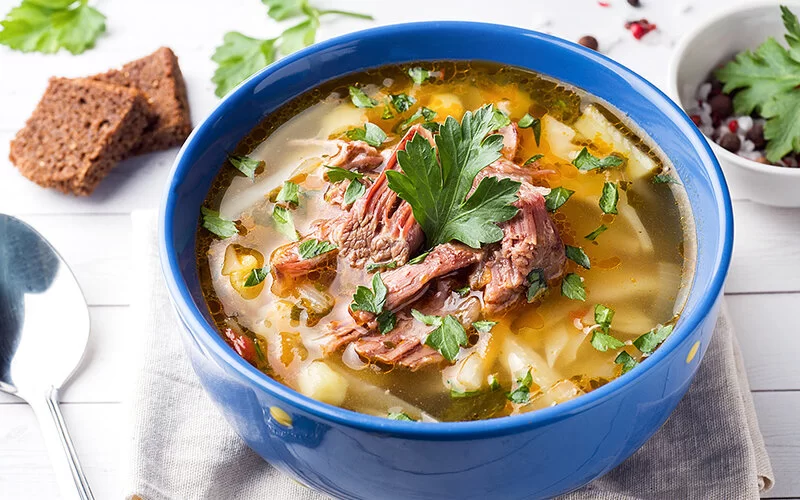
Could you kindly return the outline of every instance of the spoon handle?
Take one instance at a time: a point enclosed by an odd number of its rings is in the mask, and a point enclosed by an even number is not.
[[[82,469],[75,449],[66,427],[64,419],[58,404],[58,391],[53,387],[41,398],[30,398],[29,402],[39,421],[45,443],[49,453],[63,500],[95,500]]]

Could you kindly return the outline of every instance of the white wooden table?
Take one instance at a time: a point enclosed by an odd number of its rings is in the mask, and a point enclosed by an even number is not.
[[[157,207],[166,176],[175,155],[175,150],[136,158],[119,165],[90,199],[78,199],[42,189],[22,178],[7,160],[9,140],[31,112],[51,75],[80,76],[98,72],[144,55],[165,44],[177,52],[187,84],[195,124],[217,104],[210,78],[214,68],[209,58],[225,31],[238,30],[252,36],[275,36],[280,30],[258,0],[199,0],[189,3],[172,0],[142,0],[135,2],[100,0],[94,3],[107,17],[108,33],[99,40],[96,48],[76,57],[63,53],[53,56],[17,53],[0,46],[0,212],[18,215],[47,236],[71,264],[85,292],[90,308],[93,326],[85,362],[70,386],[63,393],[63,411],[97,499],[118,498],[122,459],[120,450],[123,421],[120,386],[132,363],[123,347],[137,332],[127,330],[131,258],[130,211]],[[734,259],[725,293],[743,351],[762,429],[777,477],[777,484],[766,498],[800,498],[800,298],[800,210],[767,208],[744,200],[735,200],[736,238]],[[680,35],[709,13],[732,2],[725,0],[669,2],[642,0],[644,7],[636,11],[623,0],[609,0],[612,6],[605,9],[592,0],[520,0],[489,3],[475,0],[376,2],[368,0],[311,0],[315,4],[372,13],[376,22],[329,19],[319,32],[320,39],[375,25],[417,20],[454,19],[503,23],[547,31],[574,40],[585,34],[595,35],[606,53],[664,88],[671,46]],[[0,394],[0,499],[56,499],[56,486],[34,416],[22,401]],[[642,17],[658,24],[660,31],[637,43],[622,27],[624,21]],[[8,11],[17,0],[0,0],[0,14]]]

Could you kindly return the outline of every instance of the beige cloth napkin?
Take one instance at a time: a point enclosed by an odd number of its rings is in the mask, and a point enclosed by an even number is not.
[[[125,498],[138,496],[146,500],[232,499],[315,500],[328,498],[298,484],[263,461],[238,438],[202,390],[190,366],[179,337],[180,327],[172,310],[160,271],[156,238],[156,215],[152,212],[133,213],[135,287],[132,303],[132,323],[139,348],[132,351],[140,362],[128,404],[127,468],[123,487]],[[773,474],[758,425],[739,350],[724,310],[694,383],[669,420],[638,452],[606,476],[563,498],[573,500],[593,498],[610,500],[667,498],[750,499],[772,488]]]

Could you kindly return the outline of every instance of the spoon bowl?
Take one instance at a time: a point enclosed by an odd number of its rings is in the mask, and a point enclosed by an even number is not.
[[[89,313],[82,291],[68,266],[47,240],[27,224],[12,216],[0,214],[0,390],[20,397],[30,404],[40,422],[47,447],[54,465],[57,478],[64,498],[93,499],[58,406],[58,391],[79,365],[87,343],[90,330]]]

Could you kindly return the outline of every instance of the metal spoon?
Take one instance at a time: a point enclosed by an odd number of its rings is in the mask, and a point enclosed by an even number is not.
[[[81,360],[89,335],[90,321],[86,302],[74,275],[52,246],[37,232],[25,223],[11,216],[0,214],[0,390],[14,395],[27,401],[38,418],[46,445],[52,461],[63,499],[93,500],[93,495],[81,467],[58,405],[58,390],[68,379]]]

